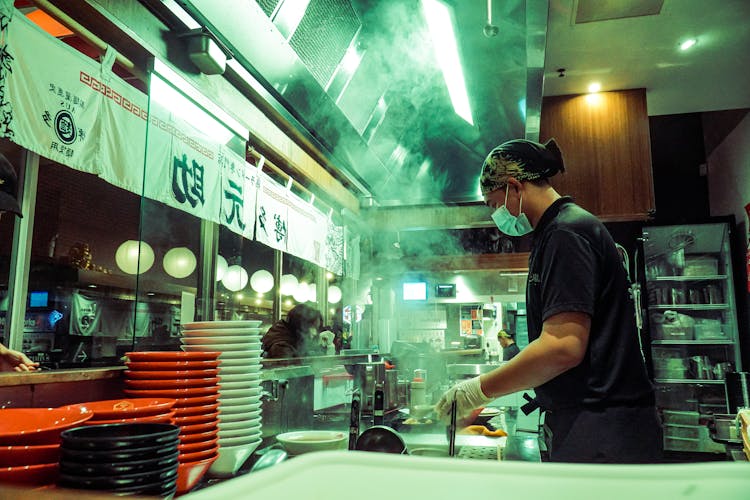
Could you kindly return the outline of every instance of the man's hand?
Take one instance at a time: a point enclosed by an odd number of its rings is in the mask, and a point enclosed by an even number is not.
[[[36,370],[39,364],[31,361],[26,355],[18,351],[8,349],[0,343],[0,372],[7,372],[14,371],[19,372],[32,371]]]
[[[452,403],[455,399],[457,407],[457,420],[464,420],[477,408],[486,404],[494,399],[486,396],[481,389],[480,377],[478,376],[471,379],[458,383],[446,392],[441,398],[435,407],[435,411],[437,415],[441,420],[445,421],[450,418],[450,411]]]

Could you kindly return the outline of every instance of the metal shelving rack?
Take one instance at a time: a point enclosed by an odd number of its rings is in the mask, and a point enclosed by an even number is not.
[[[723,448],[710,440],[705,423],[712,413],[726,413],[723,372],[730,368],[739,371],[741,367],[730,242],[730,226],[728,222],[689,225],[656,225],[643,227],[645,273],[646,277],[644,299],[647,311],[658,406],[664,419],[664,448],[672,451],[723,452]]]

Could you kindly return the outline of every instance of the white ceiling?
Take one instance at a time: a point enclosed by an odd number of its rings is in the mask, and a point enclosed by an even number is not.
[[[750,0],[664,0],[659,14],[575,24],[579,2],[584,6],[595,4],[600,10],[615,9],[624,5],[643,4],[660,4],[657,0],[551,0],[545,63],[544,96],[585,93],[591,81],[600,81],[603,91],[646,87],[649,116],[745,108],[750,108]],[[699,41],[690,51],[683,52],[678,49],[679,42],[691,36]],[[566,77],[557,76],[557,68],[566,68]]]

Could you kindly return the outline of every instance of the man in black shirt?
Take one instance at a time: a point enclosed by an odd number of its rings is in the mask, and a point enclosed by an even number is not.
[[[503,361],[508,361],[517,355],[520,351],[514,340],[511,335],[504,330],[499,330],[497,336],[498,334],[498,341],[503,350]]]
[[[544,411],[548,451],[550,461],[579,462],[645,463],[658,461],[661,454],[661,428],[654,404],[654,394],[639,347],[632,305],[627,292],[627,278],[614,242],[602,223],[567,197],[561,197],[548,182],[548,178],[564,170],[562,155],[553,140],[545,144],[514,139],[496,147],[485,160],[480,183],[485,202],[496,211],[491,215],[499,229],[514,237],[533,232],[526,296],[529,345],[511,360],[493,371],[458,384],[445,393],[436,407],[439,415],[445,415],[454,399],[462,416],[500,396],[533,387],[540,407]]]

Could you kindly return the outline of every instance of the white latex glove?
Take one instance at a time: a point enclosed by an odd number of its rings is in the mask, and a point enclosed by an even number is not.
[[[455,398],[457,405],[457,420],[463,420],[467,418],[473,410],[490,402],[494,398],[488,398],[482,391],[480,381],[480,376],[460,382],[444,393],[435,407],[435,411],[437,415],[441,420],[445,421],[450,419],[451,404]]]

